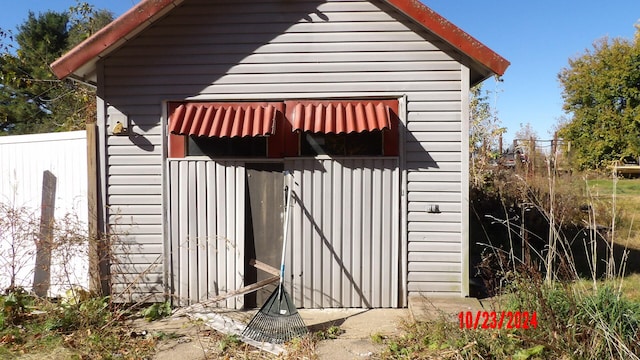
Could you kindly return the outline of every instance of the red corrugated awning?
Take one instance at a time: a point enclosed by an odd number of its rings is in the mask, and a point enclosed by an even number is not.
[[[294,105],[292,122],[294,131],[329,134],[358,133],[367,131],[391,129],[390,116],[390,107],[381,101],[341,101],[319,102],[308,102],[298,101],[296,102],[287,102],[287,107]]]
[[[272,105],[213,103],[186,103],[178,106],[170,116],[169,125],[169,130],[172,134],[181,135],[192,135],[206,137],[244,137],[267,136],[274,133],[277,113],[276,108]]]

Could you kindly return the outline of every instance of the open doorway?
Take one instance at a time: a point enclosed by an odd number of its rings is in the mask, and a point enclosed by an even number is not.
[[[251,284],[274,276],[248,264],[251,259],[255,259],[278,269],[280,268],[282,242],[283,238],[282,230],[283,226],[284,194],[283,188],[284,174],[284,163],[246,163],[246,172],[245,229],[245,284]],[[245,308],[254,308],[262,305],[276,288],[276,284],[272,284],[253,293],[245,295]]]

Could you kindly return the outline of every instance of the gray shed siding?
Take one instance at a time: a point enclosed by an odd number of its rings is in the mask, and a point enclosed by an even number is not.
[[[381,1],[232,1],[186,0],[182,5],[100,62],[98,69],[103,86],[98,91],[105,121],[100,125],[106,149],[103,182],[108,224],[120,232],[119,265],[121,284],[115,284],[114,292],[126,291],[134,300],[147,295],[160,299],[166,295],[167,261],[163,256],[166,235],[163,225],[166,172],[165,153],[166,143],[164,102],[172,100],[274,100],[296,98],[346,98],[376,96],[405,98],[407,111],[399,113],[405,128],[401,145],[402,194],[400,201],[407,214],[401,214],[401,292],[466,295],[462,252],[466,245],[465,225],[466,153],[463,109],[468,91],[468,70],[455,59],[458,55],[440,50],[448,48],[429,33],[418,28]],[[125,114],[135,135],[128,137],[110,136],[106,125]],[[440,205],[441,214],[427,214],[428,205]],[[125,280],[143,279],[130,288]]]

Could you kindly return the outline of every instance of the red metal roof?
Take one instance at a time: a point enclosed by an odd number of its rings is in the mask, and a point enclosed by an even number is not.
[[[273,105],[237,104],[205,103],[186,103],[178,106],[170,116],[169,123],[169,130],[172,134],[181,135],[191,135],[207,137],[244,137],[267,136],[274,133],[277,111]]]
[[[104,56],[135,34],[151,24],[163,14],[182,3],[185,0],[143,0],[130,10],[98,32],[74,48],[51,64],[52,71],[61,79],[71,75],[81,78],[86,75],[75,73],[81,68],[95,61],[100,57]],[[495,74],[503,75],[509,65],[508,61],[419,1],[415,0],[387,0],[385,1],[433,33]]]
[[[293,118],[291,119],[294,131],[330,134],[359,133],[367,131],[390,129],[390,110],[388,106],[379,101],[359,101],[317,102],[287,101],[286,106],[293,106]]]

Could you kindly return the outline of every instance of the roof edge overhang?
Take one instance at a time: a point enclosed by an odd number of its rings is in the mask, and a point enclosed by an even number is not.
[[[143,30],[172,9],[181,4],[185,0],[146,0],[139,3],[112,22],[73,48],[55,61],[50,65],[53,72],[60,79],[72,77],[83,82],[91,83],[95,81],[95,65],[98,60]]]
[[[131,9],[99,31],[75,47],[51,64],[51,69],[59,79],[70,77],[80,81],[95,85],[96,79],[96,62],[133,37],[170,11],[184,2],[184,0],[143,0]],[[473,75],[472,84],[478,83],[494,74],[501,77],[511,63],[418,0],[384,0],[390,5],[439,37],[466,56],[470,58],[477,73]]]
[[[494,74],[500,76],[504,74],[510,62],[464,31],[436,12],[418,0],[384,0],[389,4],[401,12],[417,22],[454,47],[483,67],[488,70],[486,74],[482,74],[475,82],[480,82]]]

